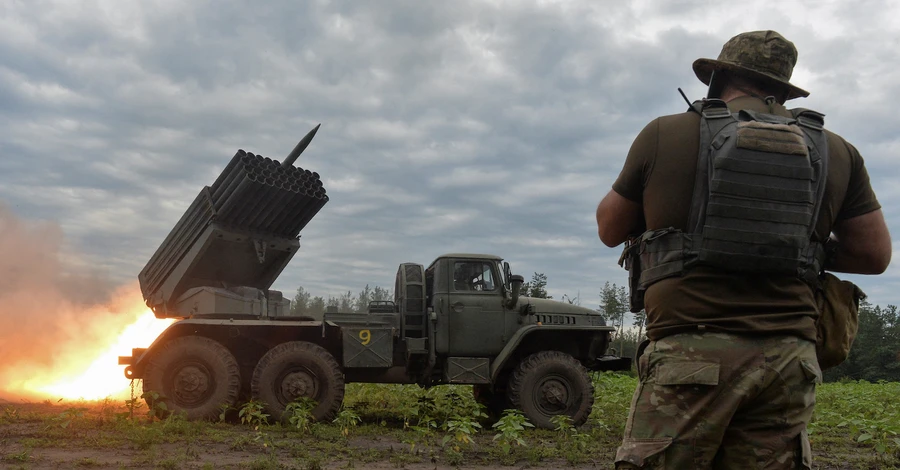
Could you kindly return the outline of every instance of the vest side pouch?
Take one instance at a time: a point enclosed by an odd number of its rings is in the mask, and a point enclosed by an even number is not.
[[[858,330],[859,301],[866,297],[860,288],[850,281],[841,280],[832,274],[826,272],[821,278],[820,286],[816,294],[816,298],[819,316],[816,322],[817,333],[816,350],[819,365],[822,370],[834,367],[845,361],[848,356]]]
[[[684,256],[685,236],[682,231],[670,227],[656,230],[649,230],[640,236],[627,241],[619,260],[619,264],[629,271],[629,305],[631,313],[637,313],[644,309],[644,295],[647,288],[653,283],[664,278],[682,275],[684,265]]]
[[[679,276],[684,272],[685,250],[685,234],[679,230],[669,228],[656,231],[653,235],[644,238],[640,251],[640,257],[642,269],[639,282],[641,288],[645,289],[655,282],[670,277]]]
[[[633,313],[638,313],[644,309],[644,299],[645,289],[641,289],[639,282],[642,270],[639,253],[640,241],[637,237],[627,240],[619,260],[619,265],[625,268],[628,272],[629,302],[629,310]]]

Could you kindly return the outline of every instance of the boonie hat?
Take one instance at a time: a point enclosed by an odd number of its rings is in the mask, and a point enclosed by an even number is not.
[[[799,54],[794,44],[775,31],[768,30],[742,33],[730,39],[723,47],[717,60],[702,58],[693,62],[693,69],[699,80],[708,86],[714,70],[724,70],[766,82],[774,82],[788,88],[788,99],[808,96],[809,92],[795,86],[789,82]]]

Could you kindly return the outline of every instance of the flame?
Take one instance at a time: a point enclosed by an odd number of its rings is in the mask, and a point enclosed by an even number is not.
[[[27,399],[51,398],[94,399],[126,395],[131,386],[115,356],[130,355],[132,347],[147,347],[172,320],[156,320],[144,304],[137,280],[117,286],[94,267],[93,263],[65,245],[62,227],[56,221],[37,221],[20,218],[0,199],[0,396],[0,402],[12,397]]]
[[[92,334],[75,334],[56,354],[53,367],[32,369],[31,373],[7,386],[8,391],[33,397],[96,400],[107,398],[127,398],[130,394],[130,380],[124,376],[124,366],[118,365],[118,356],[131,355],[131,349],[137,347],[148,347],[157,336],[174,321],[156,319],[151,311],[135,298],[128,296],[117,301],[116,312],[96,307],[81,313],[86,317],[95,319],[82,328]],[[120,309],[123,303],[132,304],[131,308]]]
[[[135,322],[125,327],[121,334],[113,340],[106,350],[94,359],[84,370],[74,377],[64,377],[50,384],[36,387],[33,391],[47,395],[70,399],[80,398],[90,400],[112,397],[123,397],[128,395],[130,382],[123,374],[124,366],[118,366],[118,356],[131,355],[131,347],[146,347],[172,322],[157,319],[148,308]]]

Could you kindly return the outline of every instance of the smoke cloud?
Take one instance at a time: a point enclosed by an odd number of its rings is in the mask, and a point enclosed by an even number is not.
[[[58,223],[26,220],[16,216],[6,204],[0,201],[0,398],[40,398],[40,387],[80,372],[104,351],[123,330],[145,311],[137,286],[116,286],[100,274],[77,263],[77,258],[65,248],[63,233]],[[128,382],[121,375],[124,387]]]

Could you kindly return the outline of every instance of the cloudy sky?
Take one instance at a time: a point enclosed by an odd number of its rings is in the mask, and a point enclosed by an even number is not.
[[[775,29],[794,42],[801,53],[793,81],[813,94],[793,104],[826,112],[828,126],[855,144],[863,154],[893,234],[900,234],[900,133],[896,111],[900,97],[900,9],[890,1],[746,2],[733,11],[730,2],[692,1],[351,1],[64,1],[0,1],[0,204],[22,221],[58,223],[65,241],[62,255],[69,266],[118,283],[130,283],[202,187],[212,182],[238,148],[280,159],[318,122],[323,127],[297,164],[321,174],[331,200],[302,233],[302,249],[274,286],[290,293],[300,285],[317,295],[335,295],[370,284],[391,287],[398,263],[412,261],[428,265],[438,254],[454,250],[501,254],[520,274],[546,273],[553,297],[581,295],[583,305],[596,306],[604,281],[625,284],[627,274],[615,265],[619,250],[605,248],[596,237],[593,211],[618,173],[633,137],[652,118],[685,110],[678,86],[695,100],[706,92],[689,66],[696,57],[716,57],[724,41],[743,30]],[[876,304],[900,303],[900,270],[893,265],[885,276],[851,278],[861,284]]]

